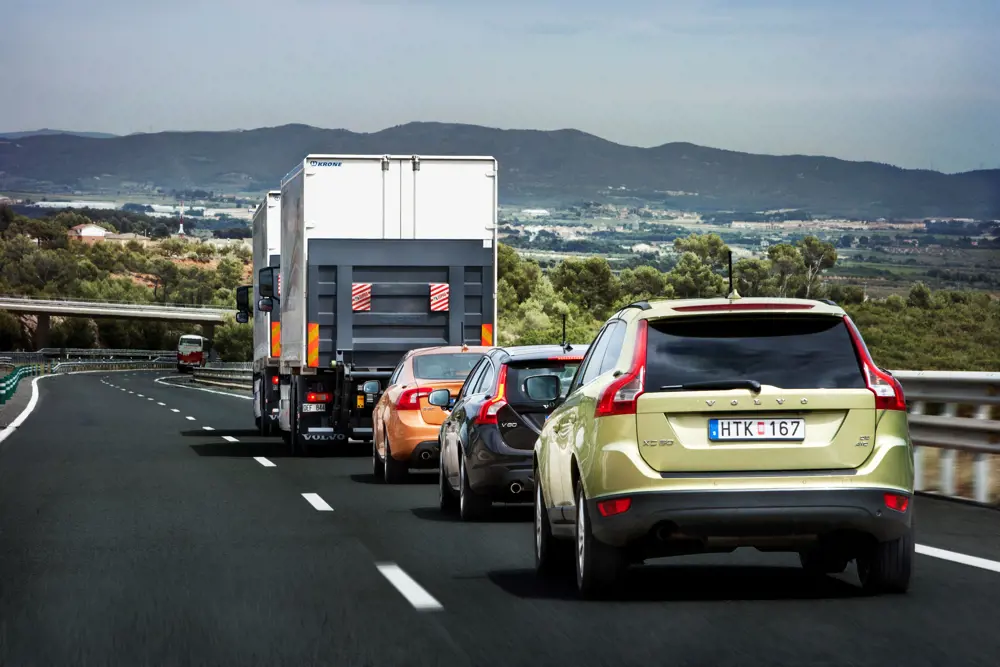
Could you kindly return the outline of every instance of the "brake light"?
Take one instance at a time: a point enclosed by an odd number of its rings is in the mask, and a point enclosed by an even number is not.
[[[631,498],[626,497],[624,498],[618,498],[602,501],[598,501],[597,506],[601,515],[605,517],[611,516],[623,513],[630,509],[631,503]]]
[[[884,493],[884,501],[887,508],[901,512],[905,512],[908,506],[909,498],[905,495],[890,493]]]
[[[326,403],[330,402],[331,398],[331,394],[325,393],[308,392],[306,395],[306,403]]]
[[[497,395],[487,400],[482,406],[474,422],[476,425],[496,425],[498,422],[497,415],[500,409],[507,404],[505,397],[507,370],[507,366],[504,365],[500,367],[498,378],[498,384]]]
[[[877,410],[884,410],[907,411],[903,389],[898,380],[889,374],[877,368],[864,342],[858,329],[849,316],[844,316],[844,322],[847,327],[856,351],[860,359],[867,387],[875,396],[875,405]]]
[[[275,375],[276,376],[272,376],[271,381],[272,385],[278,386],[279,382],[279,376]]]
[[[416,410],[420,408],[420,399],[428,396],[433,390],[429,387],[415,387],[403,391],[396,404],[397,410]]]
[[[674,307],[673,310],[683,312],[735,311],[754,310],[805,310],[814,308],[813,304],[764,303],[742,302],[735,302],[733,303],[726,303],[682,306]]]
[[[582,361],[584,357],[583,355],[571,355],[567,356],[563,356],[549,357],[547,361],[561,362]]]
[[[644,382],[648,328],[648,320],[640,320],[638,327],[632,361],[629,370],[620,376],[604,389],[599,398],[595,412],[595,418],[618,415],[636,414],[636,401],[644,391]]]

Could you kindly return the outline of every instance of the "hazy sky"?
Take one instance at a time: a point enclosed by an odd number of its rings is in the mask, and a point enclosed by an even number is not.
[[[474,123],[506,128],[577,128],[622,143],[644,146],[679,141],[752,152],[822,154],[950,171],[1000,166],[1000,0],[499,0],[202,0],[0,0],[0,131],[51,128],[114,132],[251,128],[296,122],[368,132],[414,120]]]

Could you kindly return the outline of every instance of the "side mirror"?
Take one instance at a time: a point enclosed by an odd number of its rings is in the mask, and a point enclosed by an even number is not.
[[[380,383],[376,380],[369,380],[364,383],[362,389],[364,394],[378,394],[381,389]]]
[[[549,402],[556,401],[561,396],[561,381],[558,375],[537,375],[529,377],[525,380],[523,388],[524,392],[530,400],[541,402]]]
[[[448,389],[438,389],[431,392],[428,397],[427,400],[430,405],[436,406],[444,410],[450,407],[451,403],[451,397]]]
[[[249,312],[241,310],[236,313],[236,321],[241,324],[246,324],[249,320]]]
[[[277,270],[275,267],[266,267],[259,270],[258,275],[258,291],[261,298],[272,298],[276,296],[275,291],[275,274]]]
[[[264,297],[258,300],[257,309],[262,312],[272,312],[273,308],[273,302],[271,297]]]
[[[237,311],[246,312],[250,312],[250,298],[249,293],[252,286],[240,286],[236,288],[236,299]]]

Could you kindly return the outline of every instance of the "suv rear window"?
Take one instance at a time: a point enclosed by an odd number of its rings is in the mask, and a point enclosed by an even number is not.
[[[849,332],[843,320],[838,317],[759,315],[730,316],[720,317],[674,318],[649,321],[647,348],[646,391],[655,392],[662,386],[711,381],[750,380],[787,389],[832,389],[865,388],[866,384]]]
[[[528,362],[512,362],[507,365],[506,398],[511,404],[522,404],[541,403],[528,397],[524,392],[524,382],[530,377],[540,375],[559,375],[561,382],[561,396],[566,396],[574,376],[583,360],[561,361],[539,360]]]
[[[413,357],[413,374],[415,378],[427,380],[462,380],[466,378],[473,368],[484,355],[473,353],[453,353],[449,354],[434,354],[418,355]]]

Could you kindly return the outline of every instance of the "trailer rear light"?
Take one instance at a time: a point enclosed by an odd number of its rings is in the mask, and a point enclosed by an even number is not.
[[[432,392],[432,388],[428,387],[417,387],[404,390],[396,403],[397,410],[418,410],[420,407],[420,398],[426,398]]]
[[[876,366],[856,326],[848,316],[844,316],[844,322],[847,327],[857,354],[860,359],[865,381],[869,390],[875,395],[875,408],[881,410],[906,411],[905,395],[902,386],[897,379]]]
[[[496,425],[498,422],[497,415],[500,409],[507,405],[505,397],[506,390],[507,366],[503,365],[500,369],[498,379],[498,386],[497,395],[487,400],[482,406],[477,416],[473,422],[478,425]]]
[[[629,510],[631,505],[631,498],[626,497],[624,498],[617,498],[608,500],[600,501],[596,504],[601,515],[605,517],[611,516],[623,513]]]
[[[885,493],[884,498],[885,506],[890,509],[905,513],[908,506],[909,499],[906,495],[890,493]]]
[[[673,307],[673,310],[681,312],[700,312],[723,311],[771,310],[805,310],[814,308],[813,304],[764,303],[741,302],[727,303],[684,306]]]
[[[279,384],[280,378],[279,380],[279,376],[276,375],[271,377],[271,384],[275,386]]]
[[[648,324],[646,320],[639,320],[632,362],[630,369],[615,380],[603,390],[599,397],[595,413],[595,418],[618,415],[636,414],[636,403],[639,397],[644,391],[644,378],[648,329]]]
[[[331,393],[324,393],[308,392],[306,395],[306,403],[329,403],[331,400]]]

